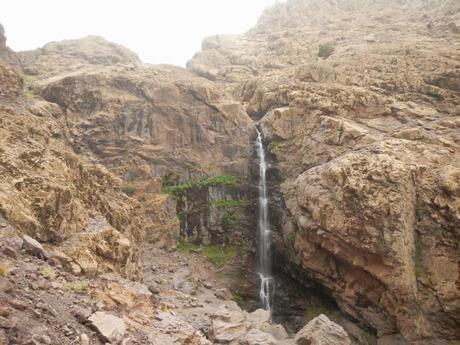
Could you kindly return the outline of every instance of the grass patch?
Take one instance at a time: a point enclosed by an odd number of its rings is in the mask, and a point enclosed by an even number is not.
[[[68,290],[71,290],[77,293],[83,293],[87,291],[88,289],[89,284],[87,280],[76,280],[78,281],[71,282],[67,282],[63,283],[63,287]]]
[[[171,195],[176,197],[185,192],[192,189],[200,189],[209,187],[214,186],[235,186],[238,182],[238,178],[235,176],[221,175],[216,176],[210,176],[202,178],[195,180],[191,180],[187,182],[181,184],[177,184],[172,186],[167,186],[163,188],[163,192]]]
[[[200,245],[189,242],[183,240],[179,242],[178,250],[185,255],[189,255],[192,253],[200,253],[208,259],[215,267],[219,268],[225,265],[229,260],[237,255],[237,249],[233,246],[226,246],[224,247],[220,245]]]
[[[319,46],[318,56],[324,59],[326,59],[331,55],[332,55],[335,49],[331,44],[325,44]]]
[[[45,266],[40,267],[39,271],[42,276],[48,279],[54,279],[56,276],[56,274],[54,270],[51,266],[47,265],[43,265]]]
[[[8,262],[1,262],[0,265],[0,276],[5,277],[7,277],[10,273],[12,269],[12,268]]]

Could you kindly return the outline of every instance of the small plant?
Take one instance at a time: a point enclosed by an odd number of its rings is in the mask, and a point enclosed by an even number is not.
[[[212,205],[216,208],[239,208],[243,206],[244,206],[244,201],[240,200],[229,200],[222,199],[214,201],[213,200]]]
[[[181,240],[179,243],[178,249],[182,254],[189,255],[193,253],[200,253],[208,259],[215,267],[219,268],[225,265],[229,260],[237,255],[237,249],[233,246],[211,245],[200,245],[185,241],[186,240]]]
[[[9,275],[12,269],[9,263],[5,262],[1,262],[0,265],[0,276],[5,277]]]
[[[124,193],[129,196],[133,196],[136,191],[136,188],[132,185],[124,185],[122,189],[123,193]]]
[[[82,293],[87,291],[88,289],[88,285],[89,285],[87,280],[76,280],[78,281],[70,282],[65,282],[63,285],[64,288],[68,290],[72,290],[77,293]]]
[[[269,145],[270,151],[274,152],[272,151],[276,150],[279,147],[281,143],[278,141],[272,141],[272,143],[271,141]]]
[[[335,49],[332,45],[328,44],[324,44],[319,46],[318,56],[324,59],[326,59],[331,55],[332,55]]]
[[[201,189],[213,186],[234,186],[238,183],[238,179],[236,176],[219,175],[215,176],[210,176],[195,180],[191,180],[181,184],[177,184],[172,186],[165,186],[162,191],[173,196],[176,197],[184,193],[189,190],[194,189]]]
[[[41,267],[39,271],[42,276],[48,279],[54,279],[56,276],[56,274],[54,270],[51,266],[47,265],[45,265]]]

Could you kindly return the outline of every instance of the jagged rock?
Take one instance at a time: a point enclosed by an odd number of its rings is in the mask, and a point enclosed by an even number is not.
[[[230,291],[226,288],[219,288],[214,291],[215,296],[220,299],[227,300],[232,298],[232,295]]]
[[[321,315],[312,320],[294,336],[297,345],[350,345],[351,343],[350,339],[342,327],[329,320],[325,315],[321,314]]]
[[[276,339],[270,334],[264,332],[258,329],[251,329],[251,330],[239,339],[238,345],[277,345],[278,343]]]
[[[89,308],[79,307],[77,307],[73,309],[72,308],[71,312],[77,320],[78,322],[83,323],[87,322],[88,318],[92,315],[93,311]]]
[[[271,319],[271,312],[263,309],[257,309],[256,311],[249,313],[247,317],[247,321],[250,322],[253,327],[261,327],[259,326],[265,323],[269,323]]]
[[[36,256],[42,259],[48,259],[49,257],[48,253],[46,251],[38,241],[27,235],[23,235],[23,249],[24,249],[26,253]]]
[[[458,228],[460,203],[455,180],[460,143],[459,130],[459,77],[458,70],[459,52],[454,49],[455,29],[451,24],[459,20],[458,6],[452,1],[443,2],[443,6],[427,6],[421,1],[382,1],[346,0],[327,2],[319,0],[289,0],[265,10],[255,28],[243,35],[217,36],[205,39],[202,50],[187,65],[188,69],[204,77],[220,82],[245,105],[250,117],[259,121],[267,148],[272,156],[269,179],[271,193],[274,249],[287,272],[308,286],[312,280],[329,291],[343,311],[374,329],[379,337],[400,332],[408,342],[433,338],[448,342],[458,338],[459,309],[454,297],[460,294],[456,280],[456,244],[459,240]],[[326,61],[318,56],[321,48],[334,50]],[[445,42],[431,41],[433,36],[444,37]],[[412,44],[401,47],[410,35]],[[414,68],[407,77],[407,62]],[[426,35],[419,32],[428,25]]]
[[[122,341],[124,336],[126,332],[126,326],[123,320],[113,315],[102,312],[95,312],[89,319],[92,325],[99,334],[103,341],[108,341],[112,343],[117,344]]]
[[[275,339],[280,340],[285,340],[289,338],[289,336],[285,328],[280,324],[274,325],[276,324],[268,324],[261,327],[261,328],[264,332],[272,335]]]

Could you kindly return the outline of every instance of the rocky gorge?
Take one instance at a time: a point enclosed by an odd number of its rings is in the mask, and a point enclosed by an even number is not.
[[[96,36],[50,43],[35,51],[15,52],[7,47],[5,30],[0,26],[0,344],[164,344],[299,345],[378,344],[457,345],[460,340],[460,5],[457,0],[288,0],[265,10],[255,27],[242,36],[210,36],[185,68],[145,64],[131,50]],[[259,167],[254,145],[258,124],[267,161],[268,208],[276,286],[273,315],[258,307],[256,264]],[[298,319],[296,326],[286,323],[287,314]]]

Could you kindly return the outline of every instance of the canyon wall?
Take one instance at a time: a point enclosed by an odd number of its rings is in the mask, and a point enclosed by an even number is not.
[[[140,278],[139,266],[141,242],[148,240],[160,247],[174,247],[178,240],[181,223],[176,214],[182,198],[175,199],[164,191],[165,187],[194,182],[210,176],[227,176],[232,179],[236,190],[245,185],[251,152],[250,143],[253,124],[241,105],[213,83],[178,67],[145,65],[130,50],[97,37],[91,36],[78,40],[54,42],[34,51],[16,53],[7,48],[2,26],[0,45],[1,106],[1,157],[2,191],[0,195],[0,213],[11,229],[27,233],[42,242],[48,243],[51,255],[77,274],[95,275],[101,272],[118,272],[131,278]],[[209,203],[244,196],[230,191],[218,181],[197,190],[210,194]],[[219,219],[207,225],[206,232],[221,231]],[[202,202],[194,199],[190,204]],[[200,226],[190,221],[191,226]]]
[[[222,85],[244,104],[250,116],[260,122],[271,157],[272,222],[275,226],[276,264],[307,286],[316,285],[333,297],[344,312],[368,326],[383,340],[396,343],[400,335],[412,343],[434,344],[459,338],[459,310],[460,139],[460,5],[454,1],[375,1],[339,0],[335,1],[289,0],[265,11],[256,27],[243,36],[215,36],[204,40],[202,49],[188,64],[188,69]]]

